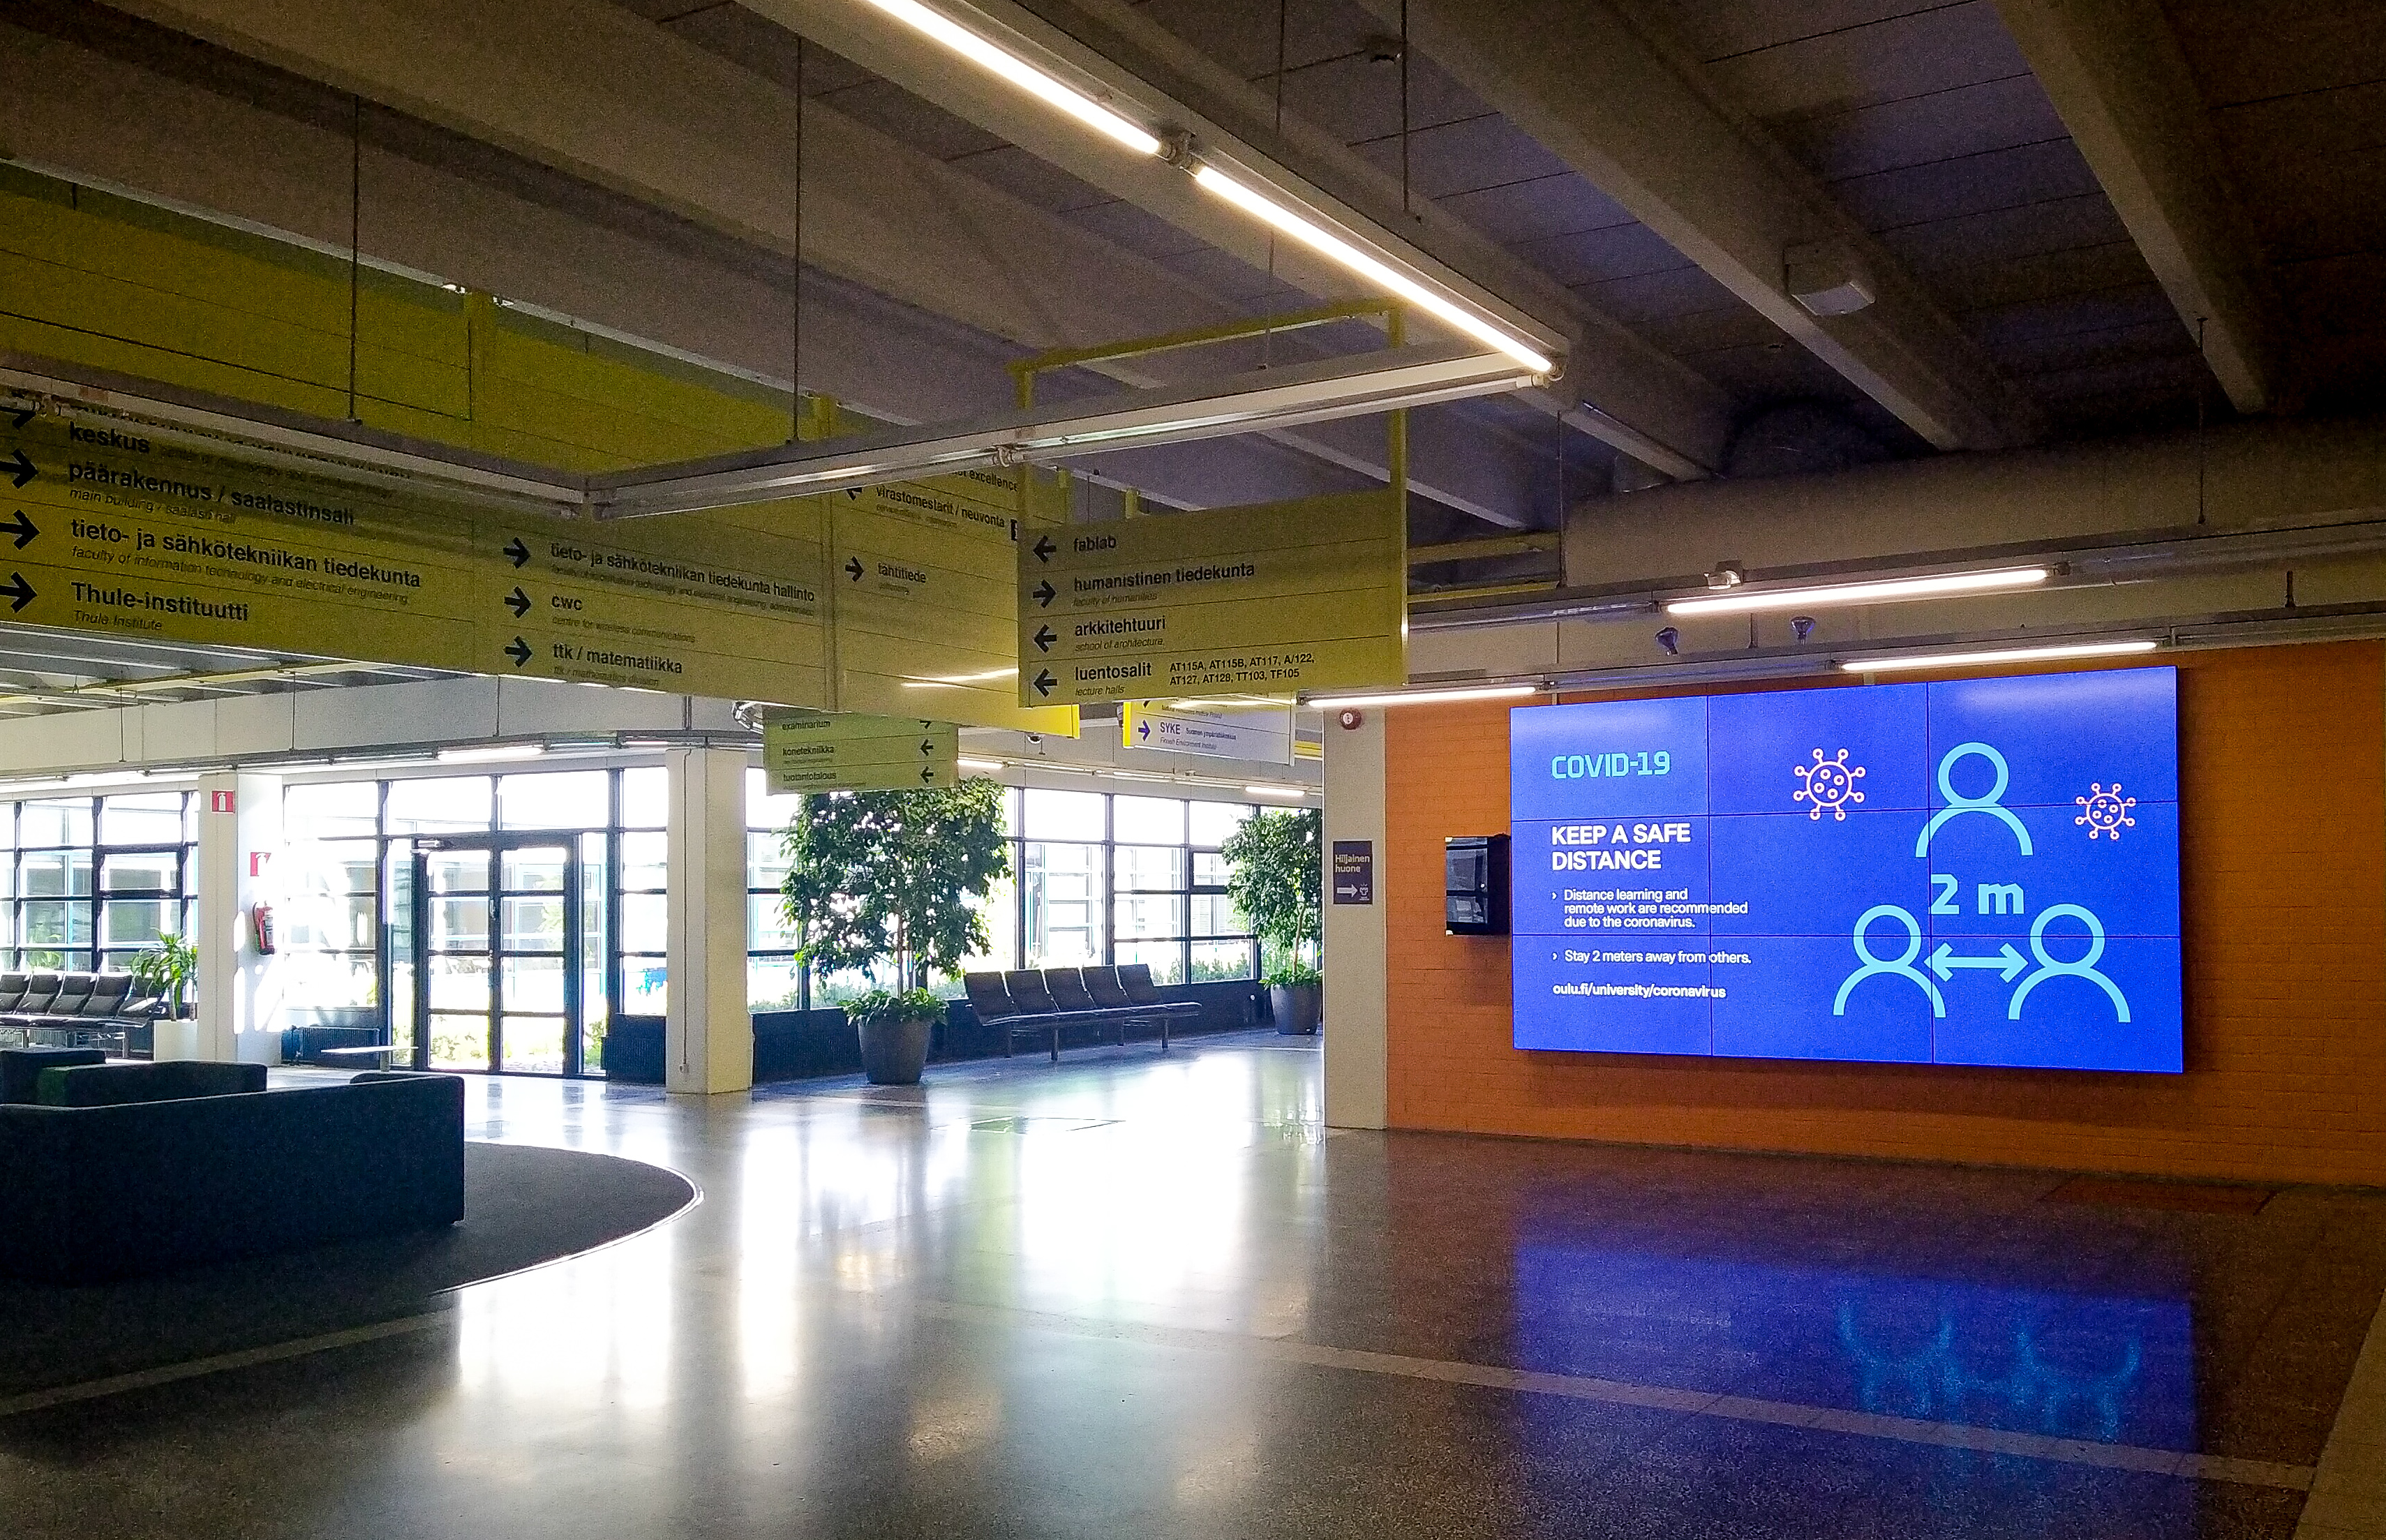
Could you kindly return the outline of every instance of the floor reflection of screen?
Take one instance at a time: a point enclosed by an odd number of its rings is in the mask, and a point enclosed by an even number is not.
[[[1519,708],[1511,714],[1514,1044],[1528,1048],[2178,1072],[2182,1053],[2176,670],[2158,669]]]
[[[1819,1268],[1667,1257],[1558,1245],[1523,1245],[1515,1253],[1518,1354],[1523,1368],[2071,1439],[2191,1450],[2197,1438],[2191,1315],[2185,1299],[2084,1294]]]

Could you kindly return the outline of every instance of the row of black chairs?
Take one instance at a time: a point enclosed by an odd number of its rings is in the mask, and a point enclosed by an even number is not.
[[[1132,1022],[1157,1022],[1162,1053],[1168,1050],[1170,1022],[1177,1017],[1199,1015],[1199,1004],[1167,1000],[1160,995],[1147,964],[965,973],[963,982],[968,1000],[981,1022],[1002,1030],[1006,1057],[1019,1036],[1048,1036],[1052,1062],[1059,1061],[1061,1030],[1073,1026],[1114,1026],[1122,1047]]]
[[[62,1040],[65,1046],[123,1045],[128,1027],[155,1020],[166,1009],[163,1000],[138,997],[135,977],[128,972],[66,972],[44,971],[0,973],[0,1033],[12,1033],[20,1045]]]

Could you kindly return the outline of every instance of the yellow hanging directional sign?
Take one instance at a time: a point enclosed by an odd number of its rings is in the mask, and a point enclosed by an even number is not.
[[[1014,538],[1021,526],[1017,486],[1009,477],[973,473],[828,495],[829,570],[834,600],[836,682],[834,705],[841,710],[899,715],[906,707],[982,726],[1074,736],[1079,729],[1073,706],[1024,708],[1019,699]],[[1057,521],[1064,517],[1054,482],[1038,476],[1030,487],[1030,515]]]
[[[1196,695],[1224,691],[1283,694],[1302,690],[1404,683],[1405,536],[1400,495],[1389,490],[1048,530],[1023,530],[1018,552],[1020,700],[1050,704]]]
[[[958,784],[959,727],[925,720],[841,714],[765,720],[763,728],[763,761],[771,795],[838,790],[905,790]]]
[[[827,687],[819,509],[806,499],[673,521],[614,525],[490,513],[421,495],[256,465],[184,447],[102,417],[9,417],[0,432],[0,616],[30,623],[112,634],[502,675],[517,674],[805,706],[823,704]]]

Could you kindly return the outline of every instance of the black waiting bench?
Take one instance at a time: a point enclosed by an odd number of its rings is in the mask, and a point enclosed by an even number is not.
[[[1114,1027],[1122,1046],[1131,1022],[1154,1022],[1158,1025],[1162,1052],[1167,1052],[1172,1020],[1201,1012],[1199,1003],[1168,1001],[1159,994],[1148,965],[1133,964],[1114,968],[1094,967],[965,973],[963,981],[967,997],[980,1022],[1001,1031],[1006,1057],[1019,1036],[1047,1037],[1052,1062],[1059,1062],[1061,1030],[1074,1026]]]
[[[124,1045],[129,1028],[155,1020],[166,1012],[164,1000],[136,997],[136,981],[131,972],[0,972],[0,1033],[11,1034],[20,1047],[47,1043],[64,1046]]]

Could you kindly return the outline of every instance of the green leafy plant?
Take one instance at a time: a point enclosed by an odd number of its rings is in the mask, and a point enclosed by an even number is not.
[[[170,1012],[180,1013],[185,990],[197,977],[198,960],[195,946],[176,934],[167,933],[133,958],[131,969],[135,981],[142,988],[166,1000]]]
[[[846,1002],[843,1008],[848,1019],[856,1022],[903,1021],[935,1021],[943,1020],[946,1003],[924,988],[911,988],[899,991],[873,990]]]
[[[1262,982],[1269,986],[1288,986],[1315,983],[1321,981],[1322,975],[1318,968],[1295,956],[1282,961],[1269,970]]]
[[[869,970],[891,961],[897,991],[923,993],[932,972],[950,972],[991,945],[982,906],[993,884],[1010,873],[1009,848],[1003,827],[1001,787],[990,780],[975,777],[951,788],[810,795],[781,839],[789,865],[782,888],[784,915],[798,933],[798,957],[817,970]]]
[[[1322,938],[1321,812],[1314,808],[1257,813],[1243,822],[1221,847],[1221,855],[1230,865],[1228,894],[1262,940],[1290,954],[1271,971],[1267,983],[1304,983],[1315,980],[1315,961]],[[1287,969],[1307,969],[1306,977],[1279,980],[1275,975]]]

